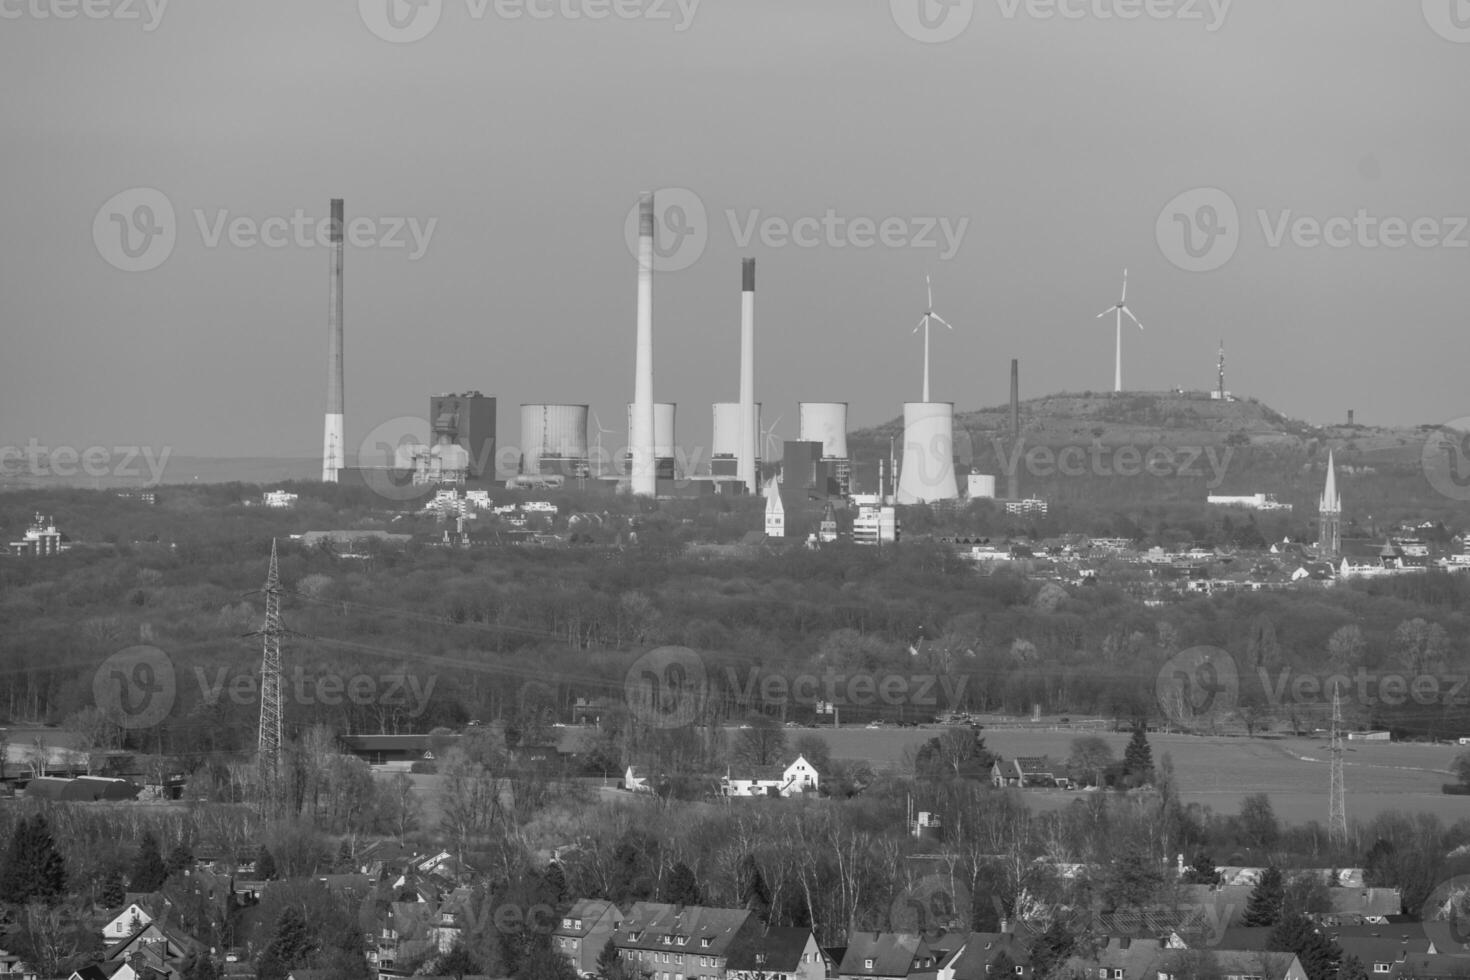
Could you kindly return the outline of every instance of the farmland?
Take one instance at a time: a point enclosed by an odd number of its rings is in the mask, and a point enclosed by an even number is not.
[[[1291,822],[1326,821],[1329,747],[1325,738],[1258,739],[1155,734],[1149,736],[1156,764],[1165,752],[1171,755],[1183,800],[1208,806],[1220,812],[1235,812],[1243,796],[1261,791],[1269,794],[1278,817]],[[1470,815],[1470,797],[1444,796],[1440,784],[1453,780],[1448,769],[1459,747],[1410,743],[1350,743],[1345,747],[1344,762],[1349,818],[1366,818],[1389,809],[1431,812],[1450,822]],[[932,737],[934,731],[846,728],[822,731],[837,759],[866,759],[877,766],[900,764],[905,749]],[[987,748],[1007,759],[1019,755],[1066,760],[1077,732],[986,728],[983,733]],[[1062,805],[1080,796],[1076,792],[1030,791],[1026,796],[1037,808]],[[1120,759],[1128,738],[1127,734],[1101,733]]]

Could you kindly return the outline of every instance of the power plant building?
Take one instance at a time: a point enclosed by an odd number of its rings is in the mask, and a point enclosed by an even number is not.
[[[844,495],[851,491],[851,463],[847,443],[847,426],[848,404],[844,402],[819,403],[815,402],[803,402],[798,405],[800,441],[821,443],[821,458],[828,463],[831,474],[836,483],[836,493]]]
[[[442,394],[431,397],[429,411],[431,448],[439,447],[439,460],[445,461],[447,447],[453,446],[463,450],[464,476],[457,483],[468,479],[477,481],[494,480],[497,421],[497,400],[472,390],[461,394]],[[447,454],[459,463],[459,454]]]
[[[521,409],[521,441],[520,474],[524,476],[542,476],[587,477],[590,472],[588,445],[588,426],[589,406],[584,404],[522,404]]]

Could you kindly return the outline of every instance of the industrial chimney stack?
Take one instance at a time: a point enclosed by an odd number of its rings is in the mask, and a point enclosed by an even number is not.
[[[654,195],[648,192],[640,200],[639,215],[636,356],[630,467],[631,489],[636,496],[655,496],[658,489],[654,445],[655,415],[653,387],[652,287],[654,255]]]
[[[331,199],[330,206],[329,324],[329,346],[328,389],[324,431],[323,482],[338,482],[341,470],[345,468],[344,451],[344,402],[343,333],[343,276],[344,254],[343,225],[343,199]]]
[[[1019,408],[1019,359],[1011,359],[1010,397],[1011,445],[1010,450],[1012,457],[1017,459],[1017,464],[1010,467],[1007,484],[1007,499],[1014,500],[1020,499],[1019,482],[1019,464],[1015,449],[1019,445],[1020,435]]]
[[[742,262],[741,343],[739,406],[739,437],[737,467],[737,478],[745,484],[747,493],[754,495],[758,493],[758,475],[756,469],[756,448],[758,435],[755,430],[754,379],[754,326],[755,258],[744,258]]]

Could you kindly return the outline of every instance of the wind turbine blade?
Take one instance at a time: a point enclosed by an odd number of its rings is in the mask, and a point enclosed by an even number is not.
[[[916,333],[925,326],[930,316],[927,314],[921,318],[918,324],[912,332]]]
[[[1141,323],[1127,307],[1121,307],[1121,311],[1125,314],[1142,330],[1143,326]]]
[[[932,280],[930,275],[926,274],[926,285],[928,296],[928,305],[925,309],[932,311],[933,306],[932,285]]]
[[[1120,300],[1120,304],[1125,303],[1126,299],[1127,283],[1128,271],[1125,267],[1123,274],[1122,292]]]
[[[1114,313],[1117,307],[1111,307],[1096,316],[1101,319],[1111,313]]]
[[[933,314],[933,319],[943,325],[947,328],[952,330],[954,329],[951,324],[950,324],[937,314]]]

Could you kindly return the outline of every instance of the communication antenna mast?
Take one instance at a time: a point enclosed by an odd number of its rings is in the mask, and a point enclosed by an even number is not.
[[[1345,846],[1348,836],[1345,803],[1345,792],[1341,727],[1341,685],[1334,685],[1333,696],[1333,710],[1331,730],[1329,839],[1334,843]]]
[[[1218,356],[1218,398],[1223,401],[1226,397],[1225,378],[1225,354],[1223,344],[1223,340],[1221,338]]]

